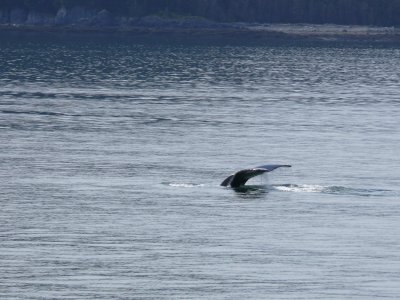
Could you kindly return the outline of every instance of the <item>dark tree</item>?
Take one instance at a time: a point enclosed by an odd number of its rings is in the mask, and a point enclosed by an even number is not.
[[[59,8],[64,7],[68,8],[78,6],[98,10],[105,9],[117,16],[141,17],[148,15],[179,16],[198,16],[221,22],[257,22],[274,23],[278,22],[291,23],[315,23],[319,24],[326,23],[395,26],[400,25],[400,0],[112,0],[0,0],[0,9],[7,10],[18,8],[28,11],[35,11],[45,13],[55,13]]]

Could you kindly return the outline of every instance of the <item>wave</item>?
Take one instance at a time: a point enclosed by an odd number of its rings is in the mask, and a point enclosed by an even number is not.
[[[27,111],[9,110],[0,110],[0,113],[7,114],[18,114],[35,115],[54,116],[66,116],[66,114],[62,113],[46,111]]]
[[[346,195],[369,196],[386,196],[394,191],[382,189],[368,188],[356,188],[341,186],[329,186],[321,185],[303,184],[299,185],[295,184],[284,184],[282,185],[274,185],[270,186],[271,189],[281,191],[287,192],[310,193],[336,194],[341,195]]]
[[[345,195],[350,195],[367,197],[374,196],[376,197],[383,196],[399,195],[400,193],[392,190],[383,189],[375,188],[355,188],[342,186],[328,185],[299,184],[277,184],[275,185],[247,185],[234,189],[236,192],[243,193],[252,193],[256,192],[258,193],[262,192],[263,194],[268,193],[272,191],[289,192],[296,193],[318,193],[322,194]],[[205,184],[194,183],[166,182],[161,183],[170,187],[177,188],[194,188],[205,187]],[[210,188],[212,187],[210,184]]]
[[[205,185],[203,184],[186,183],[175,183],[163,182],[162,184],[172,187],[183,188],[191,188],[202,187]]]

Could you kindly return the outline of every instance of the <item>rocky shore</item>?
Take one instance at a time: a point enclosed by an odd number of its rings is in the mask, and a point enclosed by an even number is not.
[[[99,11],[82,7],[73,7],[69,9],[62,7],[54,14],[48,14],[16,8],[9,10],[0,10],[0,31],[48,31],[55,32],[59,31],[86,32],[119,32],[142,33],[165,33],[207,35],[228,35],[232,36],[243,35],[258,38],[299,38],[325,40],[361,40],[385,42],[400,42],[400,28],[392,27],[378,27],[350,25],[339,25],[327,24],[323,25],[307,24],[266,24],[244,23],[224,23],[216,22],[199,17],[167,16],[152,15],[139,18],[116,16],[104,9]]]

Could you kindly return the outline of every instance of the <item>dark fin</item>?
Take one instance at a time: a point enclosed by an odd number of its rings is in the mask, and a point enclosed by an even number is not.
[[[278,168],[283,167],[291,167],[291,165],[262,165],[264,166],[259,166],[255,168],[258,169],[265,169],[269,172],[270,172]]]
[[[246,169],[239,171],[236,173],[226,178],[221,184],[221,186],[230,186],[234,188],[240,187],[245,185],[248,180],[254,177],[262,174],[266,172],[270,172],[278,168],[283,167],[291,167],[291,165],[265,165],[250,169]]]
[[[231,181],[231,180],[234,175],[231,175],[228,177],[219,185],[224,186],[225,186],[225,187],[229,185]]]
[[[255,168],[257,169],[248,169],[242,170],[234,174],[234,175],[230,184],[234,188],[242,186],[250,179],[264,173],[269,171],[265,169],[261,169]]]

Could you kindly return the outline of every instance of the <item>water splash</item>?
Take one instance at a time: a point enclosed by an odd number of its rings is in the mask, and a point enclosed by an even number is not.
[[[356,188],[341,186],[314,185],[310,184],[299,184],[301,185],[293,184],[285,184],[281,185],[274,185],[270,186],[271,189],[281,191],[287,192],[308,193],[316,193],[331,194],[346,195],[369,196],[387,196],[388,193],[393,193],[393,191],[389,190],[373,188]]]
[[[296,192],[315,193],[319,193],[324,192],[324,190],[328,187],[317,185],[309,185],[307,184],[303,185],[289,184],[285,184],[283,185],[275,185],[271,186],[272,189],[281,191],[290,192]]]
[[[166,183],[162,183],[171,187],[184,188],[191,188],[202,187],[205,185],[203,184],[186,183],[172,183],[164,182]]]

